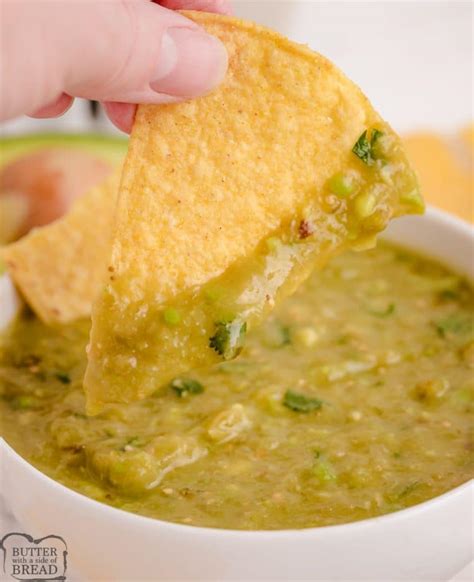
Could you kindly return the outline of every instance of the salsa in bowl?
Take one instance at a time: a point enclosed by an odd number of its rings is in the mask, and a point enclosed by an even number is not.
[[[460,485],[472,478],[472,353],[472,286],[468,252],[473,237],[468,225],[432,209],[424,218],[399,220],[388,232],[389,241],[370,253],[341,256],[279,308],[274,317],[251,337],[240,358],[210,371],[178,379],[155,396],[124,408],[116,404],[100,416],[85,419],[76,379],[80,376],[83,334],[80,326],[45,334],[39,323],[24,316],[8,335],[2,357],[21,379],[2,399],[5,439],[33,465],[68,487],[113,506],[156,519],[152,520],[95,504],[41,476],[8,449],[5,491],[18,517],[31,521],[32,504],[24,501],[27,473],[31,473],[30,486],[54,493],[45,506],[64,506],[89,516],[106,537],[106,531],[131,546],[120,567],[130,568],[130,559],[153,539],[160,549],[147,565],[163,563],[163,576],[190,577],[190,567],[209,578],[262,577],[347,576],[361,562],[367,577],[397,572],[401,577],[420,572],[426,577],[453,572],[469,559],[468,542],[470,485]],[[44,370],[39,361],[13,362],[35,346],[39,358],[41,346],[54,355]],[[163,549],[173,540],[180,540],[192,557],[183,564]],[[437,529],[448,525],[457,543],[440,551],[439,561],[429,558],[445,539]],[[279,559],[269,559],[267,551],[277,552],[284,539],[289,563],[285,569]],[[250,556],[248,565],[231,558],[236,550]],[[392,535],[397,537],[398,557],[387,551]],[[99,561],[88,560],[87,572],[101,571]],[[59,513],[53,523],[73,533]],[[38,513],[39,523],[46,525],[52,513]],[[354,555],[355,540],[368,548]],[[347,554],[347,563],[339,564],[340,550]],[[424,538],[414,545],[409,538],[418,534]],[[211,563],[204,556],[213,550],[216,559]],[[67,344],[69,363],[60,354]],[[318,547],[325,557],[313,560]]]

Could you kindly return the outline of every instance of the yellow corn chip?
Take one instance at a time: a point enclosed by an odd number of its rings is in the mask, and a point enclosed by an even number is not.
[[[423,211],[416,181],[398,138],[376,113],[360,90],[325,58],[266,29],[237,19],[200,13],[186,13],[225,43],[229,56],[229,70],[223,84],[211,94],[191,102],[161,106],[141,106],[137,114],[121,184],[108,281],[94,308],[89,361],[85,382],[89,412],[97,413],[106,402],[128,402],[147,396],[176,375],[234,357],[239,351],[247,328],[269,311],[280,297],[294,290],[311,269],[347,246],[366,247],[374,244],[375,234],[384,228],[392,215]]]
[[[474,152],[474,123],[472,123],[467,126],[461,130],[460,135],[462,142],[466,145],[469,150],[471,173],[472,171],[472,167]]]
[[[20,290],[28,303],[41,319],[48,324],[63,323],[90,315],[93,298],[101,288],[108,256],[114,211],[121,170],[116,170],[104,183],[77,200],[69,213],[64,217],[46,226],[35,229],[18,241],[1,249],[0,253],[15,284]]]
[[[473,176],[472,163],[472,151],[467,150],[471,146],[470,134],[467,129],[461,136],[459,140],[449,140],[442,136],[431,133],[421,133],[405,136],[404,141],[409,156],[419,175],[421,186],[427,201],[431,204],[457,215],[467,221],[474,222]]]

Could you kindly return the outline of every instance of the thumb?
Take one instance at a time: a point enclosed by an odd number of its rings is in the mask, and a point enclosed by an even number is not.
[[[145,0],[104,1],[94,0],[87,2],[71,0],[67,2],[7,2],[3,4],[1,24],[2,48],[0,56],[0,115],[4,120],[23,113],[29,114],[56,101],[63,93],[95,100],[135,103],[162,103],[200,95],[211,90],[223,79],[227,66],[227,55],[224,47],[218,39],[209,35],[192,21],[177,13]]]

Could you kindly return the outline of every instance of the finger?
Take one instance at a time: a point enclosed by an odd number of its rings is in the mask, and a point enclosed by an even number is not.
[[[196,97],[205,93],[215,87],[215,75],[218,74],[219,82],[223,79],[227,66],[227,57],[226,52],[220,53],[221,42],[215,38],[204,33],[184,28],[169,29],[162,41],[162,49],[165,54],[173,56],[162,61],[158,72],[150,83],[150,87],[158,93],[176,97]],[[225,56],[216,71],[214,58],[216,51]],[[199,57],[199,64],[195,66],[197,53]],[[161,102],[169,102],[169,100],[161,100]]]
[[[227,65],[227,53],[219,40],[209,35],[193,22],[178,13],[144,0],[132,0],[112,1],[93,0],[86,2],[4,2],[0,21],[2,41],[0,55],[0,68],[2,75],[2,90],[0,94],[0,114],[4,119],[23,113],[33,113],[51,102],[61,93],[102,101],[141,103],[163,103],[173,99],[197,96],[213,89],[224,77]]]
[[[174,10],[188,9],[193,10],[199,10],[224,14],[232,14],[230,3],[226,0],[162,0],[156,2],[165,7]],[[131,131],[136,111],[136,106],[131,104],[111,102],[104,102],[103,106],[110,120],[117,128],[126,133],[130,133]],[[170,103],[177,99],[170,98]]]
[[[70,96],[64,93],[62,93],[56,100],[49,104],[39,109],[30,115],[31,117],[36,118],[48,118],[61,116],[69,110],[73,103],[74,99]]]
[[[174,10],[193,10],[214,13],[231,15],[233,12],[231,4],[228,0],[160,0],[158,3],[167,8]]]
[[[107,115],[111,121],[117,128],[126,133],[130,133],[132,128],[137,106],[132,104],[112,102],[105,102],[103,105]]]

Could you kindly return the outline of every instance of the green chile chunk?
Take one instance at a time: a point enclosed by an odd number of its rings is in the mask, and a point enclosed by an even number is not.
[[[216,329],[215,334],[209,339],[209,347],[215,350],[218,354],[222,355],[226,361],[235,357],[241,352],[244,338],[247,328],[246,322],[235,320],[231,322],[218,322],[216,325]]]
[[[306,413],[317,410],[321,408],[323,403],[320,399],[306,396],[302,394],[295,392],[291,390],[287,390],[284,396],[283,403],[286,407],[296,412]]]
[[[204,390],[204,386],[198,381],[193,379],[181,378],[175,378],[170,384],[170,386],[176,393],[180,398],[186,397],[191,394],[201,394]]]

